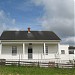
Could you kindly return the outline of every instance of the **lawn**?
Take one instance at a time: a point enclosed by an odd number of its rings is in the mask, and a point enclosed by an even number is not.
[[[61,68],[63,69],[57,68],[47,68],[33,67],[19,66],[20,67],[16,66],[0,66],[0,75],[75,75],[75,69],[74,68],[70,69],[65,69]]]

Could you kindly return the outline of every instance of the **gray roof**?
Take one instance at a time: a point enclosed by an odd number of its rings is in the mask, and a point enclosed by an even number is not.
[[[73,46],[69,46],[69,49],[75,49],[75,47]]]
[[[1,38],[0,39],[3,40],[60,40],[60,39],[54,32],[50,31],[31,31],[29,34],[28,31],[5,31],[1,34]]]

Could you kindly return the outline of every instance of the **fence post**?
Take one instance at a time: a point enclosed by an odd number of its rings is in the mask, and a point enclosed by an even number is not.
[[[20,53],[19,56],[18,66],[20,66]]]
[[[59,68],[59,63],[55,63],[57,64],[57,68]]]
[[[0,59],[0,65],[5,65],[6,61],[6,59]]]
[[[38,60],[38,67],[40,67],[40,64]]]

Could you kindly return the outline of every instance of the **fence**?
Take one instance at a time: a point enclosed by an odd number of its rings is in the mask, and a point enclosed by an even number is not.
[[[33,66],[46,67],[52,67],[65,68],[74,68],[75,67],[75,63],[67,63],[63,64],[65,63],[61,63],[49,62],[36,62],[24,61],[7,61],[4,59],[0,59],[0,65],[11,65],[24,66]]]

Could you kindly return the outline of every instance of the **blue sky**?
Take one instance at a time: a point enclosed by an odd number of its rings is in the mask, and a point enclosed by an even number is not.
[[[0,0],[0,10],[3,10],[7,16],[8,17],[13,18],[11,19],[15,19],[16,23],[16,26],[21,29],[25,29],[24,28],[26,29],[29,25],[33,30],[38,30],[39,29],[40,30],[42,28],[40,24],[40,23],[37,22],[37,19],[42,17],[44,13],[43,6],[35,6],[35,4],[30,1],[32,0]]]
[[[28,26],[29,28],[30,26],[31,30],[44,30],[53,31],[60,37],[62,41],[60,42],[63,44],[75,45],[75,28],[74,23],[75,25],[75,21],[74,16],[75,18],[74,12],[75,6],[74,4],[75,0],[0,0],[0,34],[5,30],[27,30]]]

